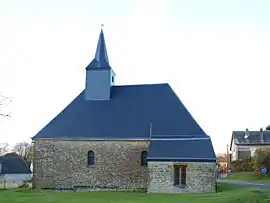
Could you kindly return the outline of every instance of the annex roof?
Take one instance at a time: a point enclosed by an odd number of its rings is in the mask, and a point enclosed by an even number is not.
[[[149,148],[148,161],[168,161],[172,162],[176,161],[181,162],[216,162],[216,158],[210,137],[206,136],[206,137],[181,138],[181,136],[177,137],[171,138],[155,138],[151,140]]]

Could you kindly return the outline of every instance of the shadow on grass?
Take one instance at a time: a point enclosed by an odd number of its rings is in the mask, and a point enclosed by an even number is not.
[[[8,190],[0,189],[0,191],[10,191],[18,193],[33,193],[31,192],[38,193],[45,193],[58,192],[62,192],[60,191],[59,191],[51,189],[43,189],[43,190],[27,188],[19,188],[17,189],[12,189]],[[217,186],[217,193],[225,192],[229,192],[243,188],[243,186],[236,185],[225,183],[218,183]],[[146,190],[142,190],[126,191],[120,191],[114,190],[116,191],[109,191],[111,192],[118,193],[116,192],[125,193],[136,193],[147,194]],[[89,192],[88,190],[87,192]]]
[[[236,185],[225,183],[218,183],[217,188],[217,193],[224,192],[230,192],[236,190],[240,190],[238,189],[243,188],[243,186]]]
[[[20,189],[16,189],[12,190],[15,192],[24,193],[29,193],[33,192],[33,190],[29,188],[18,188]]]

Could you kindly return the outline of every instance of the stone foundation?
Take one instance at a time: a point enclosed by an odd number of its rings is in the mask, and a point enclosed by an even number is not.
[[[148,162],[149,171],[149,175],[148,192],[151,193],[189,193],[210,192],[215,192],[216,188],[216,163],[194,162],[183,163],[177,162]],[[187,165],[186,172],[186,186],[180,188],[179,186],[174,186],[174,164],[180,164]]]
[[[148,142],[144,141],[76,141],[50,140],[35,140],[34,148],[33,179],[33,187],[36,188],[84,188],[96,188],[143,189],[147,187],[148,171],[147,166],[141,166],[140,160],[142,151],[147,150],[148,146]],[[87,166],[87,154],[90,149],[95,152],[95,164],[91,166]]]

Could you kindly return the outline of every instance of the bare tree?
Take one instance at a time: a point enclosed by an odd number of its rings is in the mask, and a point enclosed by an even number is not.
[[[4,154],[8,152],[8,145],[9,147],[8,143],[0,143],[0,155]]]
[[[10,112],[7,112],[6,109],[2,108],[5,107],[7,104],[7,102],[11,102],[11,99],[5,96],[1,95],[0,96],[0,117],[8,117],[9,119],[10,115]],[[0,155],[4,154],[8,152],[8,147],[9,147],[8,143],[0,143]]]
[[[11,98],[1,95],[0,96],[0,116],[9,118],[10,116],[10,111],[8,111],[8,110],[4,108],[5,106],[6,108],[7,104],[12,102]]]
[[[28,148],[30,144],[26,142],[20,142],[18,143],[14,146],[13,151],[17,153],[19,155],[23,157],[27,156],[26,155],[27,148]]]
[[[27,147],[26,151],[24,159],[25,159],[26,163],[30,166],[30,165],[33,161],[34,155],[34,146],[35,145],[31,144]]]

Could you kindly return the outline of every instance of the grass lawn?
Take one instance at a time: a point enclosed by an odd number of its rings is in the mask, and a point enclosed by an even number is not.
[[[189,203],[187,202],[196,203],[257,203],[269,202],[270,196],[270,190],[262,190],[251,188],[244,187],[223,183],[218,185],[218,193],[198,194],[172,194],[168,195],[164,194],[153,194],[125,192],[64,192],[36,191],[32,191],[28,189],[4,190],[0,190],[0,202],[3,203]]]
[[[236,180],[243,181],[254,182],[269,183],[270,185],[270,176],[264,176],[263,174],[256,172],[237,172],[233,173],[229,176],[225,178],[223,178],[221,179],[228,180]]]

